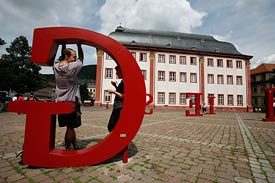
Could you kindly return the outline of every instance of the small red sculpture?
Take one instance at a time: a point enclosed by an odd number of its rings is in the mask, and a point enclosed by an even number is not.
[[[275,121],[274,114],[274,109],[273,102],[274,104],[273,97],[274,96],[273,93],[275,92],[275,88],[263,88],[261,89],[265,91],[265,103],[266,109],[265,107],[266,113],[266,117],[262,120],[268,122],[273,122]]]
[[[208,97],[209,101],[209,112],[205,114],[216,114],[214,111],[214,98],[216,97],[212,96],[210,96]]]
[[[190,114],[190,110],[186,110],[186,116],[200,116],[204,115],[200,113],[200,96],[203,94],[201,93],[186,93],[186,98],[190,98],[193,94],[195,96],[194,100],[196,101],[194,103],[191,98],[189,101],[189,107],[192,108],[193,108],[193,105],[195,105],[195,112],[194,114]]]

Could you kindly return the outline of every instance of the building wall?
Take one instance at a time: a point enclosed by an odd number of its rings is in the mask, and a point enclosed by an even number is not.
[[[204,100],[207,101],[207,98],[208,94],[212,94],[216,97],[214,101],[214,105],[218,107],[232,107],[227,105],[228,97],[228,95],[233,95],[234,108],[235,107],[246,107],[248,104],[246,99],[247,93],[247,83],[248,85],[246,78],[246,64],[244,60],[238,59],[234,59],[226,57],[225,58],[221,57],[205,57],[204,68],[205,66],[205,88],[206,94]],[[223,94],[224,96],[224,105],[219,105],[218,102],[217,98],[219,94]],[[243,105],[237,105],[237,95],[243,96]],[[214,83],[212,84],[208,83],[208,75],[211,74],[214,76]],[[233,80],[233,84],[229,84],[227,81],[227,77],[230,77],[228,76],[232,76]],[[207,59],[213,59],[213,63],[214,63],[213,67],[208,65]],[[218,59],[222,60],[223,62],[223,67],[218,67],[217,65]],[[218,83],[218,76],[222,76],[223,77],[223,81],[222,83]],[[227,66],[227,61],[230,61],[228,60],[232,61],[232,68]],[[236,63],[237,61],[241,63],[241,68],[236,68]],[[241,84],[237,84],[237,77],[241,77]]]
[[[188,102],[181,103],[180,95],[189,92],[202,93],[201,103],[206,102],[207,104],[209,94],[214,94],[215,97],[214,104],[217,109],[231,110],[246,111],[249,104],[247,100],[248,91],[247,89],[248,85],[247,80],[246,61],[241,59],[226,57],[206,56],[176,52],[163,52],[135,49],[129,49],[129,50],[135,58],[137,63],[144,74],[145,79],[146,93],[153,95],[154,100],[153,105],[158,108],[162,107],[185,108],[189,107]],[[109,96],[106,102],[106,90],[114,87],[110,84],[112,80],[119,81],[116,77],[114,68],[116,64],[105,52],[104,54],[102,63],[101,71],[101,78],[100,101],[96,101],[101,105],[112,104],[113,102],[114,96]],[[218,96],[219,94],[224,96],[224,105],[218,105]],[[165,97],[164,102],[158,102],[158,94],[163,92]],[[227,105],[228,95],[233,95],[233,105]],[[169,72],[175,72],[175,81],[169,81]],[[164,81],[159,80],[159,71],[165,72],[165,77]],[[186,73],[187,81],[180,81],[180,73]],[[112,71],[112,78],[106,78],[106,68]],[[208,83],[208,75],[214,75],[214,83]],[[227,84],[227,77],[228,75],[232,76],[233,80],[233,84]],[[242,96],[242,105],[237,105],[237,95]],[[217,83],[218,75],[223,76],[223,83],[219,84]],[[196,82],[191,82],[191,74],[197,74]],[[165,59],[163,64],[159,62],[159,55],[163,55]],[[169,59],[171,56],[177,59],[175,63],[169,63]],[[180,57],[186,57],[186,64],[180,63]],[[208,65],[208,58],[213,59],[213,67]],[[232,60],[232,68],[227,67],[227,60]],[[222,67],[217,66],[218,59],[222,60]],[[241,85],[237,84],[237,76],[241,78]],[[196,60],[196,64],[192,65],[191,62],[191,58]],[[174,102],[171,102],[170,95],[175,96]],[[241,68],[236,68],[237,62],[241,63]],[[152,59],[153,64],[150,63]]]
[[[275,88],[274,84],[272,84],[270,80],[273,76],[275,74],[268,72],[262,72],[264,73],[260,73],[251,75],[251,79],[252,101],[252,106],[254,107],[254,111],[256,107],[258,111],[260,109],[263,111],[265,111],[265,92],[261,89],[264,88]],[[275,97],[274,100],[275,102]]]

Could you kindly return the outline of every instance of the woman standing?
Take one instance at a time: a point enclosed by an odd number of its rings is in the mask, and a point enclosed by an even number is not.
[[[110,117],[108,125],[108,131],[111,132],[115,126],[120,116],[121,111],[122,109],[124,94],[124,84],[123,80],[121,80],[121,81],[117,87],[116,83],[113,81],[111,82],[114,87],[116,88],[115,90],[111,89],[108,89],[107,91],[112,94],[115,94],[114,104],[113,106],[113,110]],[[118,66],[115,67],[115,68],[118,79],[122,79],[122,71],[121,73],[121,68]]]

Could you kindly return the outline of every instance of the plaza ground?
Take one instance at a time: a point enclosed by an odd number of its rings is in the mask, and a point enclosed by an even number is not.
[[[73,168],[36,168],[19,165],[20,157],[15,157],[21,150],[24,139],[25,121],[26,115],[14,113],[0,113],[1,136],[0,147],[0,182],[28,183],[26,182],[38,183],[42,182],[47,183],[55,182],[64,183],[82,183],[86,182],[99,183],[119,182],[140,183],[157,183],[161,182],[180,183],[185,182],[210,183],[250,183],[254,182],[265,183],[275,183],[275,122],[263,122],[264,113],[219,112],[215,115],[206,115],[199,117],[185,117],[185,110],[157,110],[151,115],[145,115],[141,128],[129,146],[129,161],[125,165],[119,155],[98,165]],[[108,133],[106,126],[112,109],[86,107],[82,107],[82,126],[77,129],[77,135],[78,141],[83,148],[94,145],[104,138]],[[56,148],[63,148],[63,140],[65,129],[57,127],[56,136]]]

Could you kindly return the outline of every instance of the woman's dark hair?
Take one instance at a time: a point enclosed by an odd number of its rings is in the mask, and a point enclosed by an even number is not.
[[[60,61],[65,59],[66,55],[68,57],[70,57],[72,53],[73,50],[74,52],[74,50],[70,48],[66,48],[62,50],[62,54],[59,58]]]
[[[118,64],[115,68],[115,69],[120,71],[121,73],[121,69],[119,65]]]

